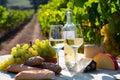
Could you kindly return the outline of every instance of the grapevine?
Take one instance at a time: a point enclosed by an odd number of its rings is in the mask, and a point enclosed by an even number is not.
[[[8,10],[4,7],[0,6],[0,33],[1,31],[0,35],[3,35],[10,32],[11,31],[15,30],[18,26],[18,25],[23,23],[32,17],[33,12],[31,9],[30,11],[26,10],[23,11],[19,10],[11,10],[13,9]]]
[[[109,27],[110,27],[110,24],[107,24],[103,26],[101,30],[101,35],[104,36],[103,41],[103,46],[106,53],[109,53],[116,57],[120,55],[120,52],[119,48],[120,50],[120,46],[119,41],[117,44],[117,38],[120,38],[116,36],[119,36],[119,34],[112,31],[111,30]]]

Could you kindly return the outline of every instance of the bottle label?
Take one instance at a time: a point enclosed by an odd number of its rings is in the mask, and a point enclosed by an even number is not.
[[[75,38],[75,31],[64,31],[63,33],[64,39],[71,39]]]

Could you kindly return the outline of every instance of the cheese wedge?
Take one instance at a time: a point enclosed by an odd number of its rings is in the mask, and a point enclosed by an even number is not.
[[[115,58],[116,57],[114,57],[110,54],[106,54],[100,53],[96,55],[93,59],[97,64],[97,68],[100,69],[105,69],[114,70],[118,70],[119,69],[118,64]]]
[[[96,62],[94,62],[92,58],[81,58],[79,62],[79,66],[80,72],[88,72],[96,70]]]

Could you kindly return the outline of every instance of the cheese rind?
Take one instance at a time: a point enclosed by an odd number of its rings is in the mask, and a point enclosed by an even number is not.
[[[118,64],[116,60],[111,54],[106,54],[100,53],[96,55],[93,59],[97,64],[97,68],[102,69],[116,70],[118,70],[119,66],[118,68]]]
[[[110,54],[105,54],[108,55],[110,58],[111,56],[112,61],[113,61],[115,66],[115,70],[118,70],[119,69],[118,64],[115,58],[115,57]]]

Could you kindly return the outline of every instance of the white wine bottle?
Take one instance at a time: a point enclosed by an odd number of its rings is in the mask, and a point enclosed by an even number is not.
[[[74,45],[74,40],[76,36],[76,27],[74,23],[72,23],[72,11],[71,10],[67,10],[66,15],[67,19],[66,23],[62,29],[63,31],[63,35],[66,43],[64,48],[65,56],[65,62],[66,66],[70,69],[68,70],[73,70],[73,68],[75,65],[77,56],[76,55],[71,45]]]

